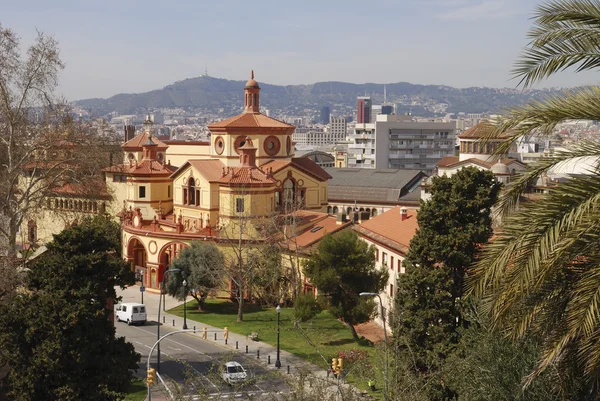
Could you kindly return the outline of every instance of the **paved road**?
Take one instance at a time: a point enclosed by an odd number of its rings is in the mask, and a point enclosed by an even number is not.
[[[193,399],[192,395],[198,395],[198,399],[209,398],[217,398],[228,395],[237,395],[238,400],[243,394],[264,395],[264,399],[269,399],[268,393],[287,391],[286,385],[279,374],[286,372],[277,371],[272,365],[265,366],[266,355],[262,355],[260,360],[256,360],[256,347],[251,354],[245,354],[245,345],[240,344],[237,352],[231,345],[225,346],[222,334],[218,335],[219,340],[215,342],[213,333],[209,333],[209,340],[202,340],[198,334],[182,333],[170,336],[161,342],[161,358],[160,375],[167,385],[172,391],[179,391]],[[158,295],[145,294],[145,301],[148,311],[148,321],[145,325],[130,326],[122,322],[116,322],[117,335],[126,337],[127,341],[131,342],[142,356],[138,376],[145,376],[148,354],[157,337],[157,329]],[[218,368],[223,362],[232,360],[240,362],[248,372],[250,379],[246,385],[238,387],[230,387],[219,378]],[[168,323],[161,325],[161,336],[182,328]],[[139,294],[130,292],[122,297],[125,302],[139,302]],[[167,298],[167,309],[175,306],[177,301]],[[156,367],[156,350],[151,361],[151,366]]]

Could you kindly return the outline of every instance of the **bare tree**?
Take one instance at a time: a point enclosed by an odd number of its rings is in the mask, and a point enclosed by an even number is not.
[[[34,42],[25,53],[21,54],[19,37],[11,30],[0,25],[0,239],[4,246],[3,254],[9,262],[16,259],[17,234],[23,223],[34,216],[45,200],[53,191],[70,183],[82,184],[82,196],[89,197],[102,186],[94,185],[90,180],[102,180],[100,171],[107,163],[105,152],[98,152],[98,146],[104,145],[93,132],[72,119],[69,109],[54,94],[59,73],[63,68],[57,41],[52,37],[39,31]]]

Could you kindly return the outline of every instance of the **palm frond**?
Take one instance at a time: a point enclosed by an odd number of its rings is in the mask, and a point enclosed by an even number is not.
[[[574,145],[569,149],[565,151],[561,151],[546,157],[541,158],[531,165],[529,169],[515,176],[514,180],[506,186],[505,190],[501,194],[495,206],[495,212],[501,219],[516,208],[521,197],[532,183],[533,183],[545,173],[557,167],[567,166],[583,162],[592,165],[600,166],[600,144],[592,141],[583,141]]]
[[[534,16],[535,23],[528,35],[531,41],[514,68],[513,73],[516,78],[521,78],[519,84],[526,87],[555,73],[577,65],[577,71],[589,70],[600,67],[600,50],[598,46],[600,42],[600,4],[590,0],[559,0],[543,4],[538,7]]]

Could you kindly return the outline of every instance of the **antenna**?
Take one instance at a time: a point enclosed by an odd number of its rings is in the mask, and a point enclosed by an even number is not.
[[[208,77],[208,72],[206,64],[205,66],[205,71],[204,76]]]
[[[387,95],[386,86],[384,83],[384,104],[387,103]]]

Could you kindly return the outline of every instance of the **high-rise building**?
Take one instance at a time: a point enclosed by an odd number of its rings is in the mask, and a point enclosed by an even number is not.
[[[380,168],[419,169],[431,175],[437,162],[443,157],[453,155],[456,132],[456,123],[425,122],[413,121],[412,116],[400,115],[391,115],[379,114],[373,123],[356,123],[355,132],[349,135],[350,143],[348,147],[348,168]]]
[[[370,97],[357,97],[357,115],[356,122],[360,124],[371,123],[371,109],[372,103]]]
[[[381,110],[381,114],[389,115],[393,114],[393,106],[391,105],[382,105]]]
[[[331,120],[329,130],[332,139],[334,143],[342,141],[346,139],[347,131],[347,123],[345,117],[332,117]]]
[[[325,106],[321,108],[320,113],[320,117],[319,122],[322,124],[329,124],[330,120],[330,118],[331,110],[329,106]]]

